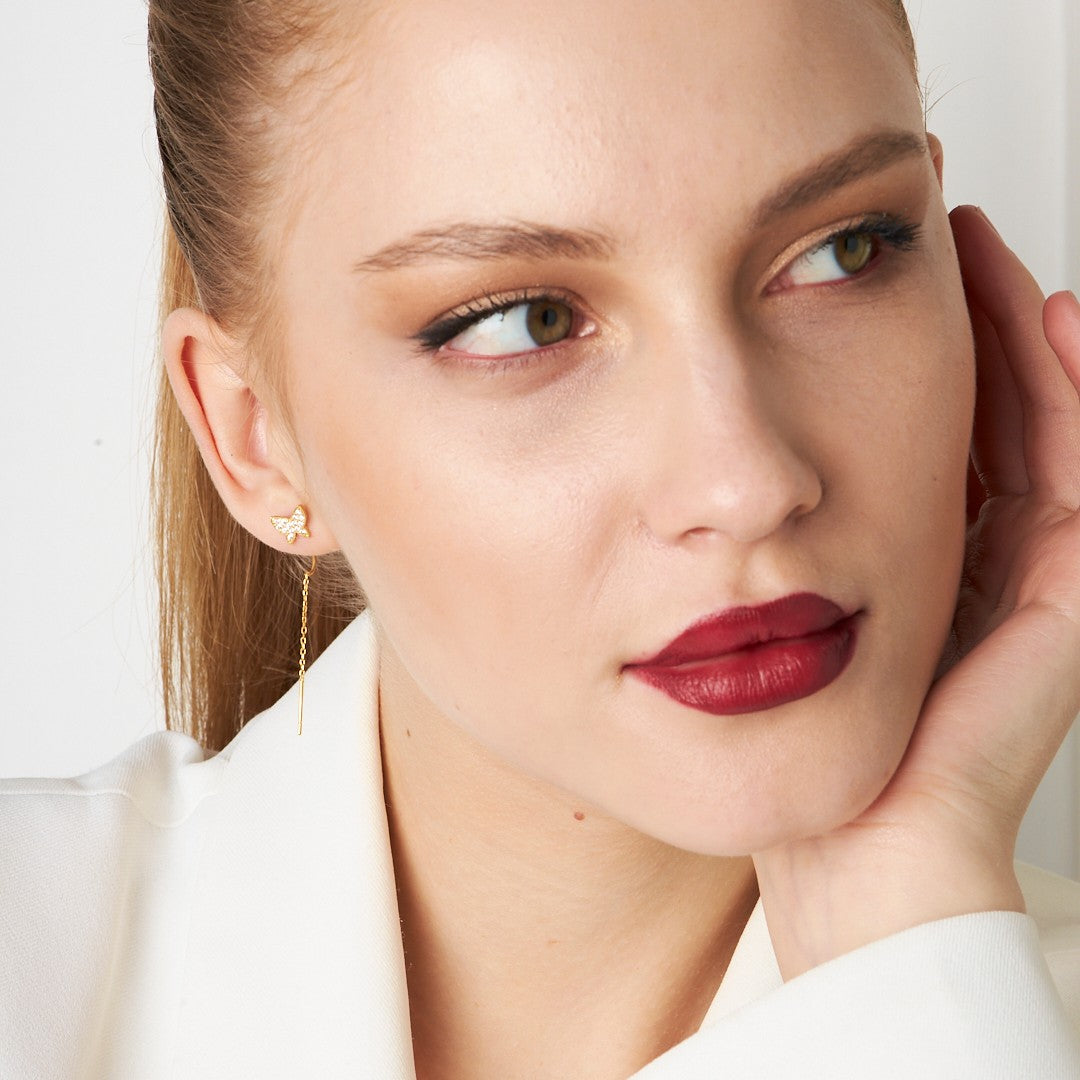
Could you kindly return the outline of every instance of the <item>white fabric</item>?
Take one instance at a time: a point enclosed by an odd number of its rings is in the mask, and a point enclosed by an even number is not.
[[[377,718],[377,659],[371,622],[362,615],[313,666],[307,678],[304,735],[296,737],[296,689],[247,725],[222,753],[210,757],[190,738],[173,732],[152,734],[100,769],[79,778],[0,781],[0,1079],[9,1080],[289,1080],[348,1077],[413,1080],[408,1005],[382,785]],[[994,912],[941,920],[874,943],[782,984],[760,905],[751,917],[701,1031],[636,1074],[642,1080],[705,1078],[868,1078],[1080,1080],[1080,884],[1021,867],[1030,915]]]

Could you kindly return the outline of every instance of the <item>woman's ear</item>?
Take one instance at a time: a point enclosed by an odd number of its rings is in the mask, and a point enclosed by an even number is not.
[[[302,555],[325,554],[338,546],[304,492],[302,469],[270,435],[268,410],[238,373],[238,356],[233,339],[207,314],[187,307],[173,311],[165,321],[162,344],[167,373],[175,398],[193,434],[211,478],[230,514],[252,535],[272,547]],[[288,518],[300,504],[305,506],[311,538],[297,537],[292,545],[270,520],[272,516]]]
[[[941,141],[935,135],[927,133],[927,139],[931,155],[939,185],[943,190],[943,147]]]

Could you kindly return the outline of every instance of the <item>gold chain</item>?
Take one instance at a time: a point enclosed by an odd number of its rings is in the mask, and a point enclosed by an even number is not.
[[[300,644],[298,681],[299,685],[299,701],[298,734],[302,734],[307,645],[309,590],[310,578],[316,569],[317,561],[316,557],[312,556],[310,569],[305,570],[302,588],[302,598]]]

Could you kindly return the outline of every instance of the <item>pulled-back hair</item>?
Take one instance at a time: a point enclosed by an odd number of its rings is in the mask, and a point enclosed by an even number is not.
[[[162,319],[178,307],[199,307],[245,344],[246,363],[258,364],[276,406],[288,410],[277,376],[274,281],[269,262],[276,240],[269,227],[283,159],[274,142],[283,128],[273,122],[293,88],[318,63],[318,47],[334,26],[332,16],[312,0],[150,0],[148,37],[156,123],[166,203],[160,307]],[[209,749],[221,749],[248,719],[274,702],[296,680],[300,583],[306,561],[275,550],[256,539],[231,516],[220,499],[162,368],[157,398],[152,477],[155,559],[160,598],[159,647],[166,726],[189,732]],[[322,556],[312,581],[307,657],[311,662],[363,606],[362,594],[342,555]]]
[[[275,351],[277,306],[271,262],[278,241],[271,228],[288,156],[280,152],[280,138],[299,83],[332,62],[334,39],[342,39],[342,6],[319,0],[149,0],[149,47],[155,115],[167,209],[163,240],[161,317],[180,307],[198,307],[244,344],[245,363],[256,365],[267,393],[287,423],[289,408]],[[274,702],[295,681],[299,618],[299,584],[305,562],[264,545],[232,518],[219,497],[162,369],[156,411],[152,484],[156,568],[160,594],[160,658],[166,725],[192,734],[208,749],[221,749],[248,719]],[[307,657],[312,661],[364,605],[362,593],[342,555],[322,556],[313,581]],[[896,23],[914,71],[915,48],[902,0],[874,0]]]

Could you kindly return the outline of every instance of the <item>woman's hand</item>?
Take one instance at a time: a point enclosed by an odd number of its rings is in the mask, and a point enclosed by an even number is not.
[[[862,815],[829,834],[780,846],[754,856],[763,900],[782,972],[786,978],[875,939],[941,917],[985,910],[1025,910],[1012,865],[1017,829],[1036,788],[1080,708],[1080,304],[1065,292],[1044,300],[1037,284],[978,209],[963,206],[951,216],[976,338],[978,394],[973,442],[968,554],[952,638],[940,674],[925,701],[906,754],[886,789]]]

